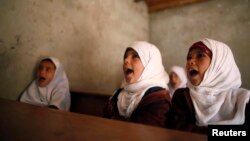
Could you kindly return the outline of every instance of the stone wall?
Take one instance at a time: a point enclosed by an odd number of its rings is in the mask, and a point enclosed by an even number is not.
[[[49,56],[57,57],[62,63],[69,79],[71,90],[75,91],[94,92],[110,94],[119,86],[122,80],[122,67],[123,55],[126,47],[132,42],[136,40],[149,40],[149,20],[146,3],[142,2],[135,3],[134,0],[44,0],[40,1],[34,0],[0,0],[0,7],[0,76],[1,80],[0,84],[0,97],[11,99],[16,99],[24,89],[34,78],[34,71],[38,62],[42,57]]]

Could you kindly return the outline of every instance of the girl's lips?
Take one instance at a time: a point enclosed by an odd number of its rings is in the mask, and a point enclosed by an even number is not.
[[[129,68],[125,70],[125,74],[128,75],[134,72],[133,71],[133,70]]]
[[[189,74],[190,76],[194,76],[198,74],[200,72],[196,71],[198,70],[192,69],[190,71],[189,69]]]
[[[40,82],[43,82],[47,79],[45,77],[41,77],[37,80]]]

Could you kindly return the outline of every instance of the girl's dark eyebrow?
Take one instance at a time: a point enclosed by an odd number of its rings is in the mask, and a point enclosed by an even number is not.
[[[206,53],[202,51],[202,50],[198,50],[195,52],[200,53]]]
[[[125,54],[124,53],[124,58],[123,58],[124,60],[127,56],[128,52],[131,52],[132,55],[135,55],[139,57],[139,55],[135,50],[131,48],[127,48]]]
[[[128,47],[125,51],[123,58],[124,60],[127,56],[127,54],[128,52],[134,50],[130,47]]]
[[[135,55],[139,56],[137,52],[136,51],[132,51],[132,54]]]

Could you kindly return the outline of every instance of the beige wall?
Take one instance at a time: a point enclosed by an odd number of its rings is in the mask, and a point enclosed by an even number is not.
[[[161,50],[165,67],[168,70],[171,66],[175,64],[185,66],[186,59],[186,55],[189,47],[192,43],[204,37],[206,37],[222,41],[230,46],[234,54],[236,62],[241,72],[243,85],[241,86],[250,89],[250,63],[249,59],[250,49],[250,0],[210,0],[205,2],[179,7],[169,9],[159,12],[150,15],[150,41],[158,46]]]
[[[185,65],[186,55],[189,45],[200,38],[207,37],[223,41],[229,45],[232,49],[237,63],[242,74],[243,87],[250,88],[250,73],[248,73],[250,66],[249,58],[250,50],[250,5],[249,0],[210,0],[206,2],[173,8],[154,13],[148,16],[146,4],[143,2],[136,3],[132,0],[45,0],[41,1],[31,0],[0,0],[0,76],[1,80],[0,84],[0,97],[11,99],[16,99],[27,85],[31,82],[36,64],[39,59],[45,56],[54,56],[60,59],[64,66],[70,82],[70,88],[75,91],[94,92],[110,94],[119,86],[122,79],[122,59],[124,51],[127,45],[135,40],[148,40],[157,45],[160,49],[162,53],[164,64],[167,70],[174,64]]]
[[[127,45],[136,40],[148,40],[149,25],[147,7],[144,2],[135,3],[134,0],[44,0],[40,1],[34,0],[0,0],[0,77],[1,81],[0,84],[0,97],[11,99],[16,99],[33,78],[34,69],[39,59],[45,56],[53,56],[59,58],[63,65],[70,81],[70,88],[75,91],[96,92],[110,94],[119,86],[122,79],[122,64],[123,54]]]

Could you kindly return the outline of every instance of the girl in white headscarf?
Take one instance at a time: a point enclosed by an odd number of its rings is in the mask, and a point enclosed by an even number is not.
[[[61,64],[57,58],[52,57],[48,57],[41,60],[37,71],[36,78],[29,86],[24,92],[21,96],[20,101],[22,102],[40,106],[47,106],[53,108],[59,109],[65,111],[69,111],[71,101],[70,98],[69,85],[67,77],[65,73]]]
[[[167,84],[169,80],[168,74],[166,72],[162,63],[162,60],[160,52],[156,46],[147,42],[143,41],[138,41],[133,43],[126,49],[124,57],[123,69],[124,75],[123,88],[117,90],[115,94],[112,96],[104,110],[104,117],[115,119],[130,121],[134,122],[164,127],[166,118],[166,114],[170,107],[170,99]]]
[[[174,93],[176,89],[181,88],[185,88],[187,84],[187,78],[186,73],[184,68],[180,66],[175,66],[171,67],[171,68],[169,72],[170,81],[168,85],[169,86],[170,94],[171,98],[172,98]]]
[[[240,88],[241,84],[241,74],[236,64],[232,53],[229,47],[225,44],[221,42],[205,38],[200,41],[195,43],[191,46],[187,57],[186,70],[189,81],[188,84],[188,88],[176,90],[172,100],[173,108],[171,114],[173,120],[169,123],[172,128],[202,133],[207,134],[207,125],[239,125],[246,124],[249,119],[250,107],[249,101],[250,95],[250,91],[246,89]]]

